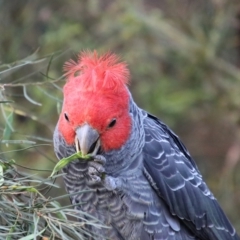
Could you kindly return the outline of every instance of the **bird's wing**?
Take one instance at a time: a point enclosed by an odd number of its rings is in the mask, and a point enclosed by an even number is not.
[[[144,160],[144,170],[145,174],[152,186],[157,192],[160,197],[166,202],[172,215],[175,215],[184,222],[187,227],[201,239],[215,240],[216,239],[222,239],[226,240],[231,239],[240,239],[229,221],[223,212],[217,201],[211,193],[198,170],[196,165],[183,144],[179,139],[168,127],[155,117],[147,113],[144,123],[146,137],[145,138],[146,142],[143,150]]]

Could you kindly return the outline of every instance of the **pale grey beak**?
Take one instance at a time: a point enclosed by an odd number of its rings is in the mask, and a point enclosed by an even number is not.
[[[84,124],[84,125],[76,129],[76,140],[75,138],[76,149],[77,151],[81,151],[82,154],[85,155],[87,154],[96,155],[98,150],[99,150],[100,144],[99,133],[89,125],[88,124]]]

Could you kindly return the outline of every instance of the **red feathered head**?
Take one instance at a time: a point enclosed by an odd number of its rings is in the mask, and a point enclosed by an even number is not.
[[[67,80],[63,90],[64,94],[64,101],[62,110],[59,121],[59,130],[68,144],[73,144],[76,133],[76,129],[86,124],[90,125],[94,129],[98,132],[103,150],[107,151],[120,148],[125,143],[129,136],[131,125],[131,119],[129,115],[129,95],[126,84],[129,82],[129,71],[125,63],[119,61],[119,59],[116,55],[108,53],[100,57],[96,51],[93,52],[84,52],[79,54],[79,57],[77,63],[70,59],[64,66],[65,73]]]

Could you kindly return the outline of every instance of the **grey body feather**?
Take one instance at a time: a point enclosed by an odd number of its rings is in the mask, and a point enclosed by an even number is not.
[[[137,240],[185,240],[196,239],[209,240],[222,239],[227,240],[239,238],[218,204],[216,200],[202,179],[200,172],[184,146],[173,132],[159,120],[137,107],[131,98],[129,112],[132,119],[132,129],[130,137],[124,146],[120,149],[102,154],[106,159],[105,169],[106,175],[105,181],[93,185],[89,183],[89,178],[87,173],[88,162],[74,161],[64,168],[65,175],[64,179],[67,191],[72,193],[87,189],[92,191],[74,195],[71,199],[73,205],[79,204],[78,208],[94,216],[110,228],[104,229],[91,229],[97,235],[96,239]],[[68,146],[56,127],[54,135],[54,146],[56,155],[60,159],[75,153],[75,146]]]

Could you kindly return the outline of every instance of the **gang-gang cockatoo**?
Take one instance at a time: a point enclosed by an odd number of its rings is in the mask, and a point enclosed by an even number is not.
[[[78,159],[73,161],[63,169],[66,188],[70,194],[84,190],[90,190],[71,196],[71,203],[83,211],[95,217],[109,228],[93,228],[89,230],[95,233],[95,239],[130,240],[188,240],[192,239],[211,240],[235,240],[239,239],[233,227],[204,181],[194,161],[183,144],[170,128],[157,118],[137,106],[128,90],[129,70],[124,62],[120,62],[118,56],[108,53],[102,56],[95,52],[81,52],[77,62],[71,60],[64,65],[67,81],[63,89],[64,99],[61,113],[54,134],[54,147],[56,155],[60,159],[67,157],[75,153],[77,148],[83,155],[90,154],[91,160]]]

